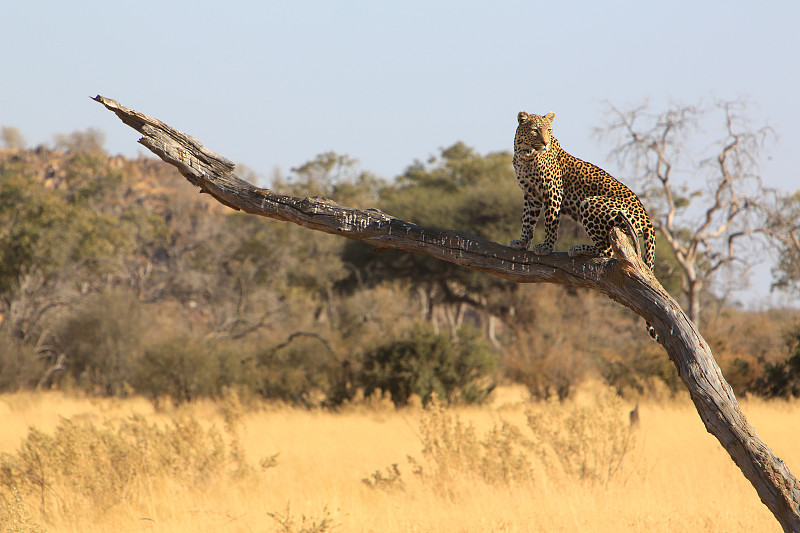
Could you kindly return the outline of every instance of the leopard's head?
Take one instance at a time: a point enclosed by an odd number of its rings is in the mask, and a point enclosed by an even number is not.
[[[514,144],[514,151],[526,158],[532,158],[535,153],[543,153],[550,149],[552,136],[552,123],[554,119],[554,112],[551,112],[544,116],[540,116],[522,111],[518,113],[518,126],[516,132]]]

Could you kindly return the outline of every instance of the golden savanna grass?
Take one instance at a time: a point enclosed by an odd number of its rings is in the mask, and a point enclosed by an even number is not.
[[[0,395],[0,509],[1,531],[112,532],[397,532],[660,531],[777,532],[781,529],[716,440],[707,433],[689,401],[640,403],[641,426],[628,437],[627,413],[631,406],[599,390],[586,390],[568,405],[526,403],[520,390],[501,389],[491,406],[394,410],[386,399],[358,402],[337,412],[304,410],[251,402],[243,407],[237,397],[157,410],[146,400],[86,399],[55,392]],[[796,473],[800,467],[800,403],[745,401],[742,408],[759,434]],[[32,436],[39,436],[36,446],[75,462],[64,472],[57,465],[32,467],[23,475],[23,442],[33,451]],[[110,476],[106,465],[119,465],[121,482],[100,482],[92,476]],[[124,443],[135,441],[136,452]],[[572,442],[582,437],[589,445]]]

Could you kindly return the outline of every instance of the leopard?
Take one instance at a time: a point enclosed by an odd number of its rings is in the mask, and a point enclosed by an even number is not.
[[[571,246],[568,252],[569,257],[581,256],[610,257],[612,253],[609,235],[613,227],[620,227],[629,235],[638,252],[641,253],[638,238],[642,238],[644,246],[642,259],[652,274],[654,267],[656,241],[654,227],[644,206],[636,194],[624,184],[596,165],[582,160],[564,151],[553,133],[554,111],[543,116],[520,111],[517,116],[518,123],[514,140],[513,164],[517,182],[524,194],[521,237],[509,243],[512,248],[526,250],[530,247],[538,220],[542,214],[544,221],[544,241],[533,246],[533,252],[538,255],[548,255],[554,251],[557,239],[560,216],[566,214],[581,225],[594,243]],[[647,322],[647,331],[653,339],[658,340],[655,329]]]

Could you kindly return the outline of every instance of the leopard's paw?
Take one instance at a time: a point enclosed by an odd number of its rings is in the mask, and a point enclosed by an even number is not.
[[[609,248],[606,250],[598,249],[598,246],[594,245],[587,245],[576,245],[571,247],[568,252],[569,257],[585,256],[594,257],[611,257],[611,249]]]
[[[541,243],[533,246],[533,252],[538,255],[548,255],[553,252],[554,247],[546,243]]]
[[[512,248],[522,250],[526,250],[530,244],[529,240],[527,241],[523,239],[519,239],[517,240],[513,240],[511,241],[509,246]]]

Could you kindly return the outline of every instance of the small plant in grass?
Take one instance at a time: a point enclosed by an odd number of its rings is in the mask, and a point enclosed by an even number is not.
[[[244,410],[236,389],[226,388],[223,395],[223,400],[221,406],[221,410],[225,424],[225,430],[229,437],[229,456],[235,468],[234,473],[239,476],[245,476],[252,473],[252,469],[246,461],[244,452],[240,438],[240,432]],[[272,457],[276,463],[277,456]]]
[[[264,457],[259,463],[262,469],[265,470],[276,467],[278,464],[278,459],[279,453],[277,453],[272,455]]]
[[[323,509],[322,518],[309,517],[302,515],[298,524],[296,517],[293,517],[290,511],[290,506],[287,502],[286,510],[282,513],[272,512],[266,514],[280,526],[279,531],[283,533],[326,533],[332,531],[336,526],[326,505]]]
[[[406,489],[397,463],[393,463],[390,467],[385,468],[385,473],[378,469],[368,477],[362,478],[362,482],[371,488],[384,490],[388,492],[397,490],[402,491]]]
[[[413,473],[427,482],[431,482],[447,491],[454,481],[465,476],[473,476],[490,485],[508,485],[532,480],[531,464],[527,457],[526,443],[521,432],[514,425],[504,421],[497,424],[480,438],[472,424],[462,422],[459,417],[450,413],[434,394],[421,416],[419,431],[422,444],[422,460],[409,455],[407,459]],[[361,480],[372,488],[388,489],[403,488],[401,473],[396,463],[382,471],[376,471],[369,477]]]

